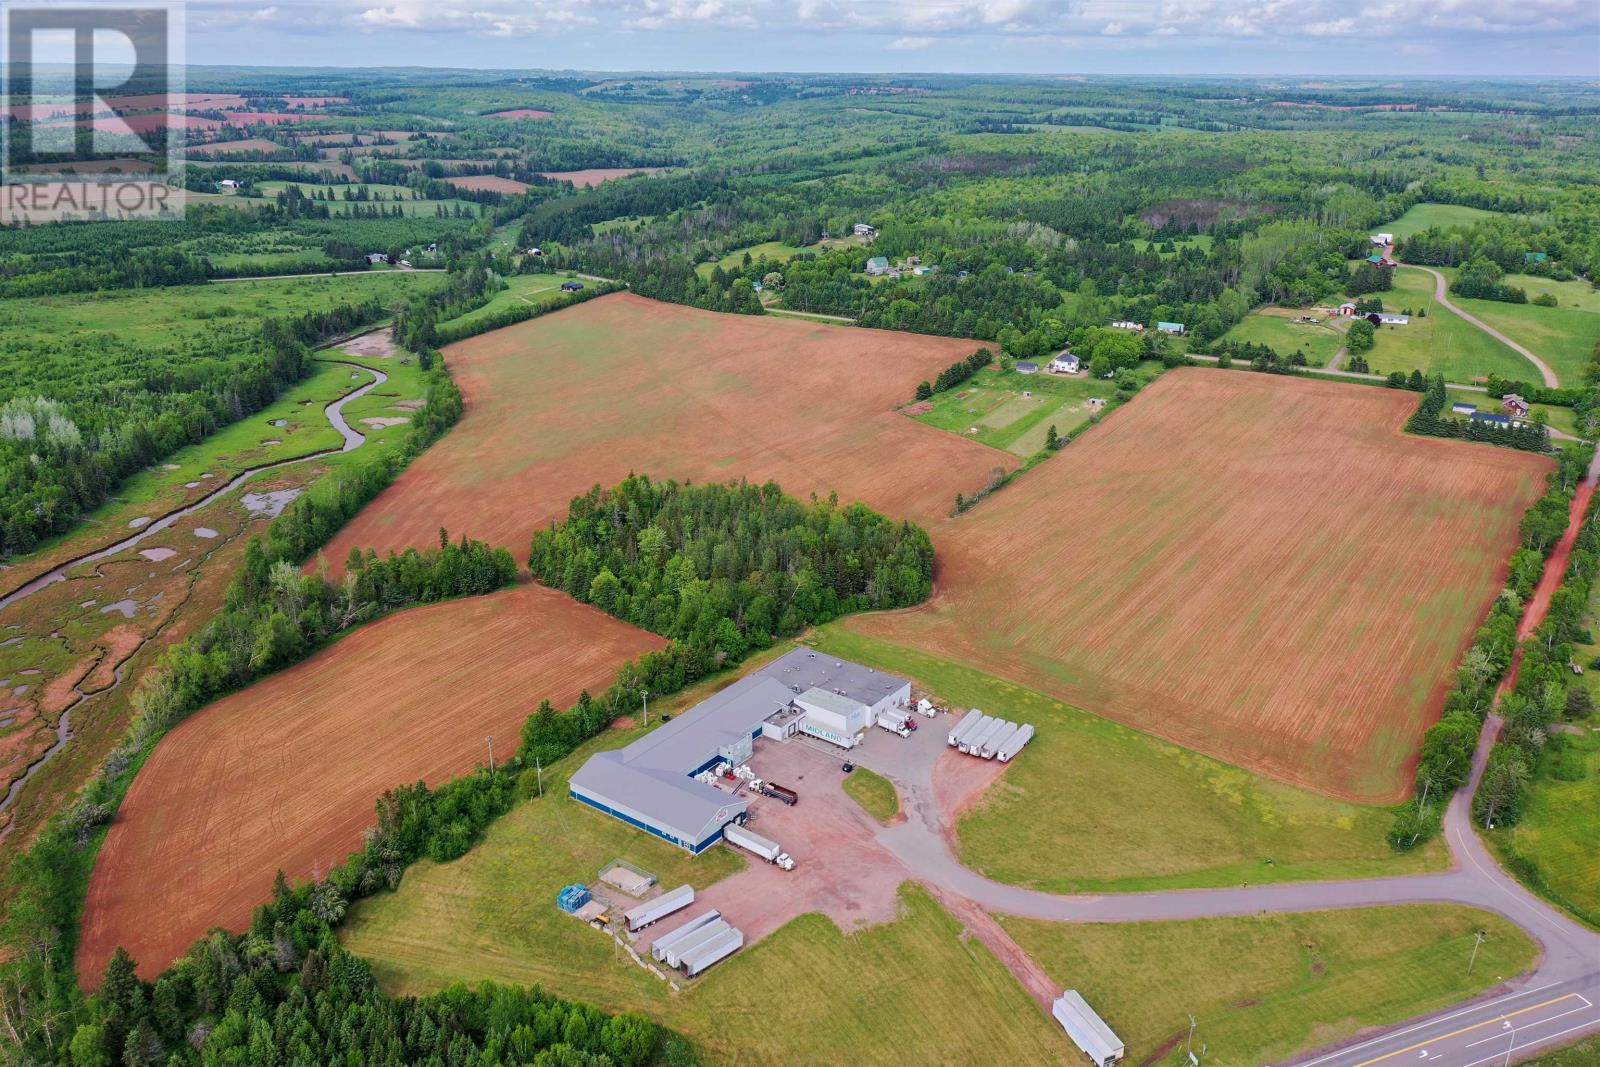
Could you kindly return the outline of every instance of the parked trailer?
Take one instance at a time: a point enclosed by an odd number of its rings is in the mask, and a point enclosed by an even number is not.
[[[798,793],[788,788],[769,781],[763,784],[761,791],[764,795],[777,799],[790,806],[796,805],[798,801]]]
[[[776,843],[738,824],[730,824],[724,827],[723,836],[730,844],[740,847],[785,870],[793,870],[795,861]]]
[[[688,977],[693,977],[740,949],[744,943],[742,931],[731,927],[727,932],[713,942],[702,946],[695,952],[682,958],[683,969]]]
[[[1001,747],[1011,739],[1020,728],[1018,724],[1007,722],[1002,730],[987,742],[978,754],[985,759],[994,759]]]
[[[1034,734],[1034,727],[1030,724],[1022,724],[1016,733],[1012,735],[996,754],[996,758],[1002,762],[1007,762],[1028,743]]]
[[[948,745],[957,746],[964,737],[972,730],[979,727],[983,722],[989,721],[990,717],[977,709],[972,709],[951,730],[948,737]]]
[[[651,945],[651,956],[658,961],[664,961],[667,950],[676,944],[680,943],[688,936],[721,918],[720,912],[715,908],[690,920],[682,926],[657,938]]]
[[[624,914],[630,932],[639,930],[693,903],[695,894],[692,886],[685,884],[639,905]]]
[[[959,746],[961,753],[976,754],[980,752],[983,745],[996,736],[1008,725],[1005,720],[993,718],[976,733],[970,733],[963,738]]]
[[[665,950],[663,961],[670,967],[678,967],[685,956],[727,933],[733,927],[723,919],[719,919],[697,930],[684,939],[670,946]]]
[[[1066,990],[1052,1003],[1052,1014],[1063,1027],[1069,1036],[1097,1067],[1112,1067],[1120,1061],[1125,1053],[1124,1043],[1094,1011],[1076,990]]]

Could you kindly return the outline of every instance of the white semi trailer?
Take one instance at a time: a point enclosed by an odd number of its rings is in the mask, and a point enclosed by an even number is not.
[[[741,948],[744,942],[742,931],[735,928],[730,928],[714,940],[701,946],[692,952],[682,957],[682,964],[687,977],[693,977]]]
[[[652,943],[651,954],[656,961],[664,961],[667,950],[679,943],[696,931],[705,927],[721,918],[720,912],[716,909],[712,909],[707,912],[690,920],[682,926],[658,938]]]
[[[978,755],[985,759],[993,759],[1004,744],[1008,743],[1020,728],[1018,724],[1007,722],[1004,728],[985,743]]]
[[[1029,742],[1034,734],[1034,727],[1030,724],[1022,724],[1016,733],[1011,736],[1000,748],[995,757],[1002,762],[1007,762]]]
[[[978,709],[971,709],[951,730],[948,736],[948,744],[956,747],[968,733],[979,727],[990,718]]]
[[[669,946],[665,951],[663,961],[670,967],[678,967],[685,957],[700,947],[710,943],[732,929],[731,925],[721,918],[697,930],[682,940]]]
[[[639,930],[674,912],[690,905],[694,900],[694,891],[691,885],[685,884],[639,905],[624,914],[630,932]]]
[[[964,736],[959,745],[959,750],[964,753],[971,754],[980,754],[983,745],[1007,726],[1006,720],[991,718],[988,723],[982,726],[979,730]]]
[[[786,871],[794,869],[795,861],[775,842],[736,823],[731,823],[724,827],[723,836],[730,844],[740,847],[777,866]]]

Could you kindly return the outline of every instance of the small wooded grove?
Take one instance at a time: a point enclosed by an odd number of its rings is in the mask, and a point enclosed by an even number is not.
[[[632,476],[608,491],[597,487],[572,501],[567,521],[534,535],[529,570],[542,581],[635,625],[736,661],[747,651],[851,611],[904,607],[922,601],[932,589],[933,549],[926,532],[910,522],[894,522],[860,503],[840,507],[836,498],[805,503],[786,496],[776,484],[738,483],[695,485]]]
[[[1549,435],[1545,426],[1530,422],[1503,427],[1477,420],[1458,418],[1443,414],[1448,397],[1443,375],[1436,375],[1429,383],[1417,410],[1408,420],[1405,430],[1416,434],[1484,442],[1532,452],[1545,452],[1549,447]],[[1414,377],[1420,377],[1420,372],[1413,372]]]

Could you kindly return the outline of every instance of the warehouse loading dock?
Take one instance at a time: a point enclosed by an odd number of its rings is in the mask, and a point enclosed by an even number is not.
[[[746,820],[749,804],[738,778],[722,787],[705,773],[717,767],[739,768],[752,757],[756,739],[785,744],[804,732],[845,748],[853,747],[881,712],[910,704],[910,681],[799,647],[738,681],[622,749],[593,755],[569,780],[570,796],[618,819],[697,854],[721,839],[724,825]]]

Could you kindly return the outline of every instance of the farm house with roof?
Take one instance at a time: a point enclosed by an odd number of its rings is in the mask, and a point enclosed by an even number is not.
[[[824,656],[802,646],[736,682],[624,748],[594,755],[571,778],[568,791],[575,799],[696,854],[716,843],[728,823],[741,820],[748,808],[741,781],[731,790],[702,779],[705,772],[723,762],[737,767],[751,757],[757,737],[783,743],[803,732],[848,749],[884,709],[904,707],[910,700],[910,682],[861,665]]]

